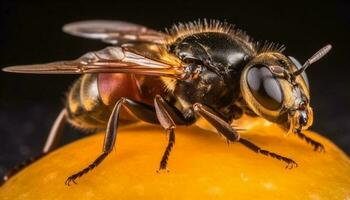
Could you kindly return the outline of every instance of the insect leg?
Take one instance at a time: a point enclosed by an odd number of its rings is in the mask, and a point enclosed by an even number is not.
[[[160,124],[169,134],[169,139],[168,144],[165,150],[161,160],[159,170],[163,170],[167,168],[167,164],[169,156],[173,147],[175,143],[175,134],[174,132],[175,124],[182,125],[187,125],[193,122],[193,119],[185,119],[180,112],[177,112],[178,110],[167,103],[161,96],[157,95],[155,98],[154,103],[155,107],[150,108],[149,106],[144,104],[127,99],[125,104],[130,111],[138,118],[144,121],[151,123]]]
[[[244,146],[257,153],[263,154],[263,155],[272,157],[279,160],[286,162],[287,164],[286,168],[290,168],[297,167],[297,163],[291,159],[272,152],[262,149],[253,143],[245,139],[241,138],[238,132],[233,128],[227,122],[222,119],[212,110],[206,106],[205,106],[201,104],[197,103],[193,105],[195,112],[202,116],[203,117],[212,125],[216,128],[218,132],[222,134],[228,141],[233,142],[237,141],[244,145]]]
[[[57,145],[60,139],[63,132],[63,129],[65,125],[67,122],[67,113],[66,109],[62,109],[62,110],[56,119],[50,131],[49,135],[47,139],[44,147],[42,151],[45,154],[53,150]]]
[[[145,122],[151,123],[154,124],[160,124],[159,120],[158,120],[156,112],[155,107],[151,106],[147,104],[129,99],[125,99],[125,103],[123,105],[126,109],[130,111],[135,117]],[[187,125],[190,123],[192,123],[192,119],[189,120],[184,118],[179,111],[177,112],[176,108],[166,104],[166,108],[175,123],[175,124],[182,125]]]
[[[164,153],[161,160],[159,170],[167,169],[167,162],[171,151],[174,145],[175,141],[175,135],[174,130],[175,124],[182,125],[187,125],[193,122],[192,119],[185,119],[179,111],[174,107],[168,104],[161,96],[157,95],[155,98],[154,103],[155,107],[150,107],[149,105],[138,102],[128,99],[126,99],[125,106],[138,118],[143,121],[155,124],[160,124],[165,130],[169,132],[169,139],[168,144]]]
[[[117,134],[118,122],[119,114],[121,106],[125,107],[133,114],[138,118],[143,121],[150,123],[159,124],[159,121],[157,117],[155,108],[146,104],[129,99],[125,98],[121,98],[116,104],[111,114],[107,127],[105,136],[105,140],[103,148],[103,153],[90,165],[79,172],[71,176],[65,181],[68,186],[71,182],[75,183],[75,180],[88,172],[93,169],[99,164],[101,163],[114,147],[115,141]],[[176,117],[175,123],[183,124],[187,122],[180,117]]]
[[[60,137],[62,134],[64,126],[67,122],[66,117],[66,111],[67,110],[63,109],[62,110],[56,119],[50,131],[49,136],[44,147],[41,155],[33,157],[27,160],[26,160],[7,172],[3,178],[3,182],[7,180],[13,176],[21,170],[35,161],[41,158],[49,152],[54,149],[59,141]]]
[[[119,115],[121,106],[125,102],[125,98],[121,98],[115,105],[111,113],[110,117],[108,121],[106,130],[104,138],[103,151],[95,160],[95,161],[90,164],[89,166],[78,172],[68,177],[65,183],[65,184],[69,186],[71,182],[76,183],[75,180],[80,177],[87,173],[99,165],[107,156],[112,150],[114,146],[117,134],[118,122]]]
[[[314,147],[314,151],[326,152],[325,151],[325,150],[324,146],[320,143],[307,136],[300,131],[302,130],[297,130],[293,132],[301,139],[305,140],[306,142]]]
[[[37,160],[41,158],[47,154],[40,154],[40,155],[32,157],[33,158],[28,159],[21,163],[17,165],[13,168],[8,171],[2,178],[2,180],[0,180],[0,186],[13,176],[23,169]]]
[[[157,116],[158,119],[160,124],[166,132],[169,132],[169,139],[168,144],[165,150],[161,160],[160,165],[158,172],[161,170],[167,170],[167,165],[170,154],[173,147],[175,143],[175,134],[174,130],[176,126],[175,123],[172,118],[171,114],[173,114],[169,108],[169,107],[165,101],[161,96],[157,95],[154,100],[154,103]]]

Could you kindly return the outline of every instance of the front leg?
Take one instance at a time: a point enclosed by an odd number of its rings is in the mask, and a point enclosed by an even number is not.
[[[216,113],[211,109],[199,103],[197,103],[193,105],[193,107],[195,112],[204,118],[212,125],[216,128],[218,132],[222,134],[228,141],[233,142],[237,141],[244,145],[244,146],[257,153],[263,154],[263,155],[272,157],[279,160],[286,162],[287,164],[286,168],[290,168],[297,167],[297,163],[291,159],[280,155],[276,153],[271,152],[267,150],[262,149],[253,143],[248,140],[241,138],[238,132],[233,128],[224,120]]]
[[[303,133],[302,133],[300,129],[295,130],[294,132],[299,138],[304,140],[309,144],[314,147],[314,151],[325,152],[325,148],[324,148],[323,144],[320,143],[307,136]]]

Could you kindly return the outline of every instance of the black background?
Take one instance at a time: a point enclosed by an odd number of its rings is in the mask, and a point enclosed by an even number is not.
[[[71,21],[93,19],[116,19],[139,23],[158,30],[163,30],[175,23],[180,21],[184,22],[201,18],[211,18],[225,20],[248,32],[254,39],[263,41],[267,40],[285,44],[287,48],[285,54],[294,56],[303,62],[325,44],[329,43],[333,45],[333,49],[329,55],[308,69],[308,74],[311,85],[312,103],[315,114],[315,122],[312,129],[319,132],[332,140],[346,152],[350,153],[350,74],[349,40],[350,10],[349,2],[343,1],[278,1],[274,2],[258,1],[235,1],[225,2],[214,0],[208,2],[171,0],[159,2],[123,0],[107,1],[55,2],[44,1],[39,3],[1,0],[0,15],[1,25],[0,34],[0,67],[11,65],[37,63],[75,58],[88,51],[101,49],[106,45],[96,41],[72,37],[61,32],[61,26]],[[69,75],[32,75],[10,74],[0,72],[0,176],[7,169],[31,156],[38,155],[43,145],[52,122],[64,104],[64,94],[77,76]],[[66,136],[66,142],[82,136],[80,132],[68,127],[68,132],[73,133]]]

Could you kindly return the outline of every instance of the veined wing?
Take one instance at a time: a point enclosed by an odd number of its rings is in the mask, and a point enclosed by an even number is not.
[[[135,42],[146,42],[162,44],[165,42],[166,34],[150,29],[144,26],[132,23],[122,21],[104,20],[91,20],[89,21],[82,21],[70,23],[64,26],[63,27],[63,31],[69,34],[76,36],[93,39],[98,39],[108,43],[115,44],[121,44]]]
[[[91,52],[87,53],[76,60],[54,62],[43,64],[13,66],[4,68],[3,71],[9,72],[20,73],[49,74],[73,74],[96,73],[131,73],[143,75],[160,76],[166,76],[174,78],[181,78],[185,73],[184,68],[180,60],[165,51],[162,45],[150,44],[138,44],[130,45],[120,47],[118,46],[108,47],[99,51]]]

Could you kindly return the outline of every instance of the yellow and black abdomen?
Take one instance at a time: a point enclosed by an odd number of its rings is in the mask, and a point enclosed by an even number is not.
[[[68,115],[68,119],[71,124],[79,128],[86,129],[90,129],[103,128],[106,126],[110,112],[111,112],[108,106],[104,105],[99,92],[98,85],[98,74],[87,74],[82,76],[75,82],[70,90],[67,95],[66,107]]]
[[[112,110],[116,102],[121,98],[127,98],[139,102],[153,106],[153,100],[155,95],[158,94],[163,95],[164,91],[163,86],[159,78],[139,76],[133,74],[115,73],[101,73],[99,74],[86,74],[81,77],[74,83],[67,96],[67,102],[66,104],[69,122],[74,126],[83,129],[88,129],[105,128],[106,126]],[[125,109],[121,109],[120,120],[135,121],[135,117]]]

